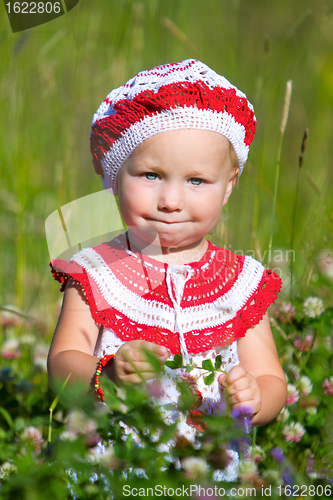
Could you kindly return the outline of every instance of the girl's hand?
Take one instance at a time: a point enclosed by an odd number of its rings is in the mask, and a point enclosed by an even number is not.
[[[143,350],[148,350],[158,358],[161,364],[164,364],[167,359],[170,355],[170,351],[166,347],[142,340],[135,340],[127,342],[120,347],[115,356],[113,366],[114,374],[113,378],[116,383],[120,382],[130,384],[137,384],[142,382],[133,365],[139,370],[144,380],[148,380],[155,377],[155,372],[152,366],[148,361]]]
[[[246,414],[250,413],[252,416],[258,413],[261,408],[261,390],[255,378],[241,366],[237,365],[230,370],[227,374],[221,374],[218,379],[219,387],[220,391],[226,391],[228,395],[227,398],[233,408],[241,410],[246,408]]]

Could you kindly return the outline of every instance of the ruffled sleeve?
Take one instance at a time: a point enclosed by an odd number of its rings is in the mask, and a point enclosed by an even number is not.
[[[263,318],[269,307],[276,299],[278,292],[281,290],[282,282],[279,276],[273,271],[264,269],[262,277],[255,291],[238,313],[234,331],[237,332],[237,337],[243,337],[248,329],[257,325]]]
[[[74,261],[69,262],[64,260],[59,259],[55,259],[50,262],[51,271],[53,276],[55,280],[62,284],[60,290],[62,293],[65,289],[67,281],[71,277],[83,285],[86,281],[87,278],[86,273],[82,267]]]

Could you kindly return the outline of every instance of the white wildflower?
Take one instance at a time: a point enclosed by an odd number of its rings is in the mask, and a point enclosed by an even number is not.
[[[26,345],[30,345],[30,346],[34,344],[36,339],[34,335],[32,334],[27,333],[20,336],[20,343]]]
[[[257,477],[258,475],[258,471],[257,466],[254,461],[251,461],[246,459],[242,459],[239,461],[238,476],[239,480],[244,481],[251,481]]]
[[[278,470],[268,469],[263,473],[263,477],[270,483],[277,485],[283,484],[282,483],[282,479]]]
[[[114,447],[108,446],[103,450],[98,446],[90,449],[89,459],[94,463],[99,463],[103,466],[108,469],[115,469],[118,465],[119,461],[115,455]]]
[[[265,458],[266,455],[265,452],[260,446],[256,445],[254,446],[249,446],[246,451],[245,453],[245,457],[249,460],[254,460],[256,464],[257,463],[261,461]]]
[[[305,428],[298,422],[292,422],[289,424],[287,424],[283,430],[283,433],[285,437],[286,441],[293,442],[299,442],[304,434],[305,432]]]
[[[325,310],[324,304],[322,299],[317,297],[313,297],[311,296],[307,298],[303,304],[303,309],[305,316],[309,317],[310,318],[315,318],[320,316]]]
[[[35,368],[45,372],[47,371],[47,360],[49,348],[46,344],[41,343],[36,345],[33,360],[34,366]]]
[[[41,433],[38,428],[37,428],[33,426],[29,426],[24,429],[23,434],[23,438],[30,442],[34,447],[36,453],[39,454],[41,450],[41,444],[43,440]]]
[[[299,397],[299,393],[295,385],[291,384],[287,384],[287,398],[286,403],[287,405],[291,405],[298,401]]]
[[[299,383],[300,390],[303,395],[306,396],[310,394],[312,390],[313,386],[313,385],[309,377],[308,377],[304,375],[302,376],[301,376],[298,383]]]
[[[279,414],[277,418],[277,421],[282,422],[286,422],[288,419],[290,415],[288,408],[284,407]]]
[[[9,474],[13,472],[17,472],[17,467],[12,463],[8,461],[5,461],[0,467],[0,479],[2,479],[9,475]]]
[[[68,423],[68,427],[71,432],[85,434],[94,432],[96,430],[97,426],[96,422],[88,418],[88,416],[81,410],[75,409],[70,413]]]
[[[189,479],[195,480],[196,479],[201,476],[205,475],[207,471],[207,462],[203,458],[197,457],[185,457],[182,461],[182,466],[185,472],[185,476]]]
[[[78,435],[76,432],[69,430],[65,431],[64,431],[59,435],[60,440],[65,441],[74,442]]]
[[[309,417],[312,416],[316,415],[317,411],[317,407],[313,406],[310,406],[305,409],[305,410],[307,414]]]

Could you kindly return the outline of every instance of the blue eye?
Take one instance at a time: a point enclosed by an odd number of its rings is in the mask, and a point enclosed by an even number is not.
[[[144,173],[145,178],[147,178],[149,180],[156,180],[158,177],[159,176],[155,173],[151,172],[148,172]]]
[[[202,179],[198,178],[191,178],[190,181],[191,184],[195,186],[198,186],[202,184],[203,183],[205,182]]]

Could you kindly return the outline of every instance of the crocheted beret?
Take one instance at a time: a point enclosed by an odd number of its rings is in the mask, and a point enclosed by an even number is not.
[[[238,159],[241,173],[248,157],[249,147],[256,130],[256,120],[253,108],[244,94],[223,77],[199,61],[191,59],[176,63],[163,65],[140,73],[130,80],[124,85],[112,91],[102,103],[93,117],[90,141],[93,162],[96,172],[102,176],[103,185],[105,189],[111,188],[117,194],[117,175],[121,166],[139,144],[148,138],[162,132],[180,129],[199,129],[217,132],[226,137],[231,142]]]

